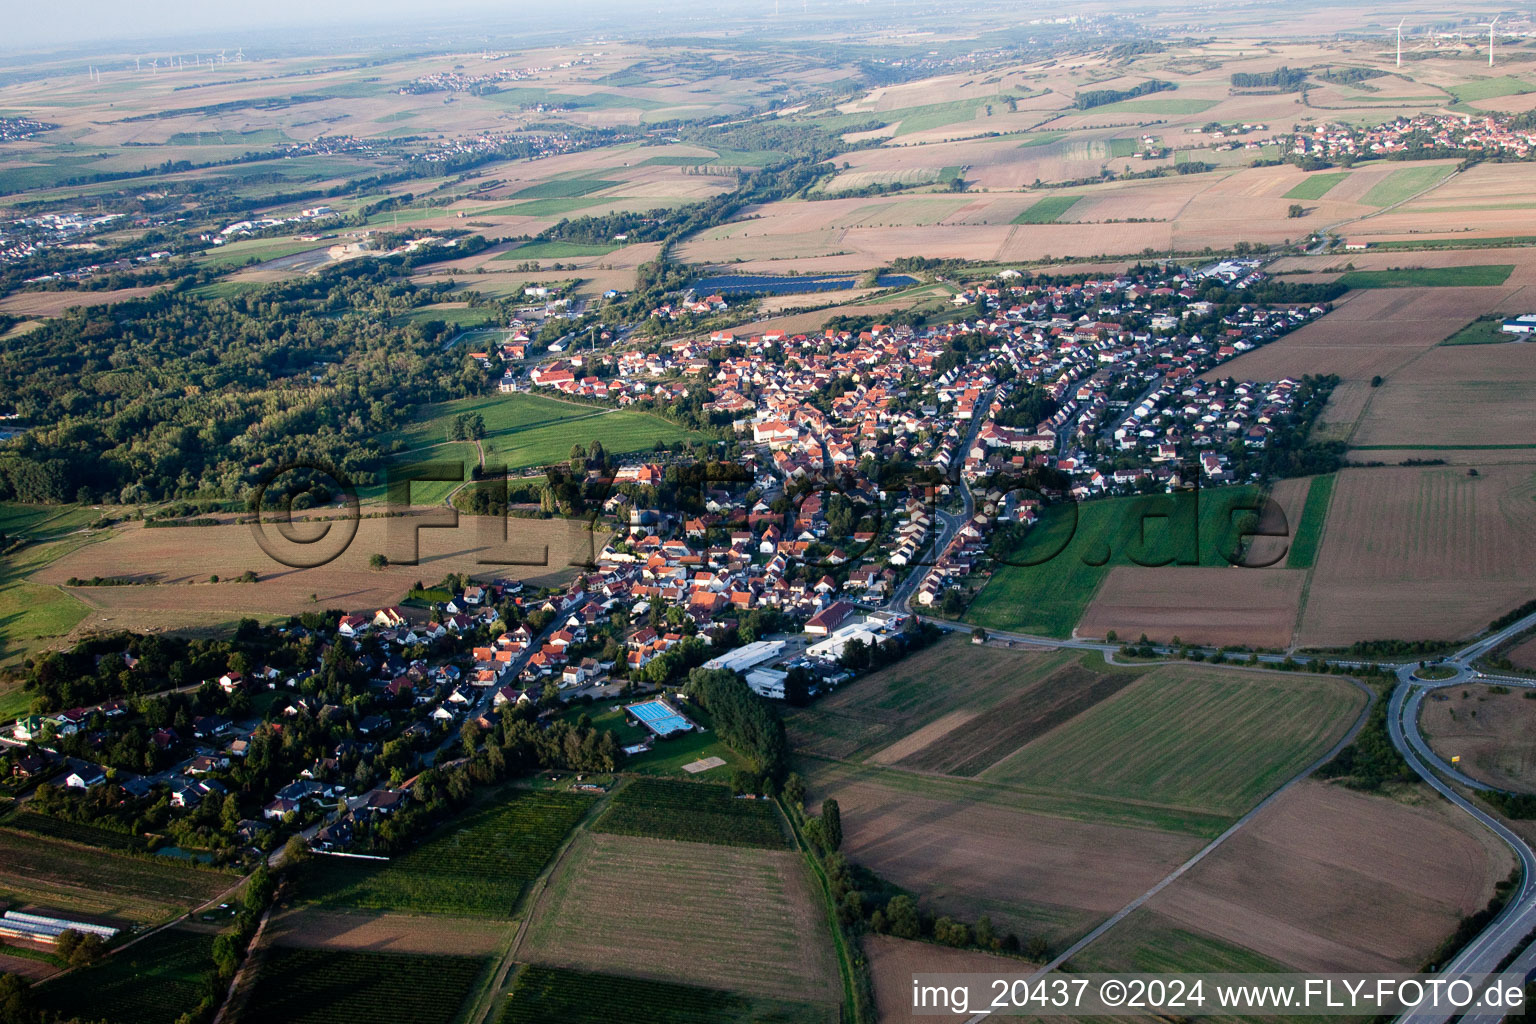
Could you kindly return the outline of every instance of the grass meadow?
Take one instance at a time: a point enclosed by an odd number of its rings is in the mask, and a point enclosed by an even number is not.
[[[991,629],[1015,630],[1056,637],[1069,636],[1112,566],[1168,563],[1222,566],[1235,547],[1238,535],[1233,518],[1234,510],[1257,497],[1254,488],[1241,486],[1206,490],[1191,494],[1126,497],[1052,506],[1008,558],[1013,564],[1000,567],[969,607],[965,621]]]
[[[1334,474],[1326,474],[1312,479],[1309,485],[1300,521],[1297,525],[1287,557],[1286,568],[1307,569],[1313,565],[1320,545],[1328,508],[1336,478]]]

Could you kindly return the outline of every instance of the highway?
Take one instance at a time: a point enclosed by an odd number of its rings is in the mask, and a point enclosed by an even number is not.
[[[1432,751],[1420,732],[1419,714],[1425,694],[1474,681],[1536,688],[1536,682],[1522,678],[1485,675],[1475,669],[1471,663],[1506,640],[1536,625],[1536,613],[1473,643],[1443,661],[1457,674],[1443,680],[1424,680],[1414,676],[1416,665],[1401,665],[1389,708],[1389,733],[1393,743],[1411,767],[1427,784],[1502,840],[1519,859],[1523,874],[1521,886],[1498,917],[1439,972],[1444,978],[1494,973],[1505,958],[1521,947],[1536,928],[1536,855],[1525,840],[1465,798],[1442,778],[1442,774],[1469,788],[1484,791],[1493,788],[1468,778]],[[1536,969],[1536,942],[1523,949],[1506,971],[1525,979]],[[1399,1018],[1400,1024],[1446,1024],[1456,1015],[1436,1011],[1407,1013]],[[1462,1014],[1462,1024],[1496,1024],[1504,1018],[1503,1011]]]

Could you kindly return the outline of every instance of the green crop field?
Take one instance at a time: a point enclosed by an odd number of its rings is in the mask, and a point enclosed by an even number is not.
[[[1454,171],[1453,167],[1442,165],[1432,165],[1398,169],[1391,172],[1368,191],[1360,201],[1366,205],[1385,207],[1401,202],[1427,189],[1448,177]]]
[[[488,464],[517,469],[566,461],[573,443],[587,444],[598,439],[611,454],[626,454],[694,436],[690,431],[651,414],[625,409],[612,409],[566,402],[535,394],[495,395],[424,406],[417,420],[384,439],[387,444],[399,439],[408,450],[446,442],[452,418],[464,413],[479,413],[484,419],[487,432],[482,442]],[[437,458],[442,454],[441,450],[425,452],[423,458]]]
[[[772,802],[737,798],[724,786],[654,778],[635,779],[617,793],[607,811],[592,825],[593,831],[724,845],[782,849],[788,842]]]
[[[900,117],[895,133],[897,137],[975,120],[982,114],[984,105],[975,100],[964,100],[919,106],[899,111]]]
[[[34,989],[37,1005],[47,1013],[59,1015],[61,1019],[108,1020],[115,1024],[174,1024],[183,1015],[194,1011],[205,995],[222,996],[222,987],[215,979],[212,952],[214,935],[169,927],[124,951],[57,981]]]
[[[746,997],[723,991],[665,982],[531,965],[520,970],[497,1024],[544,1024],[558,1020],[562,1024],[612,1024],[614,1007],[622,1007],[625,1024],[829,1024],[837,1019],[836,1010],[825,1006]]]
[[[1449,90],[1459,104],[1531,92],[1536,87],[1526,80],[1506,75],[1497,77],[1476,79],[1470,82],[1450,87]]]
[[[593,178],[556,178],[526,187],[512,194],[511,199],[541,199],[581,197],[619,185],[622,182]]]
[[[495,260],[510,260],[523,261],[533,259],[555,259],[602,255],[619,249],[618,243],[582,243],[554,240],[526,243],[497,256]]]
[[[1179,564],[1194,563],[1198,538],[1198,563],[1207,566],[1224,566],[1238,539],[1233,517],[1241,503],[1255,501],[1257,492],[1249,487],[1228,487],[1199,491],[1197,500],[1189,494],[1115,498],[1052,506],[1008,559],[1039,564],[1001,566],[970,606],[965,620],[990,629],[1005,629],[1061,637],[1069,636],[1110,568],[1114,565],[1153,564],[1175,557]],[[1173,519],[1146,519],[1146,543],[1139,542],[1143,516],[1173,510]]]
[[[1496,236],[1492,237],[1424,239],[1420,240],[1392,240],[1370,243],[1370,248],[1374,251],[1412,251],[1427,250],[1524,247],[1536,245],[1536,236]]]
[[[1133,156],[1140,150],[1140,139],[1118,138],[1108,140],[1109,155],[1113,158],[1123,158]]]
[[[1350,176],[1350,172],[1326,172],[1310,174],[1302,181],[1285,193],[1284,198],[1290,199],[1311,200],[1321,199],[1331,190]]]
[[[381,866],[332,858],[319,858],[310,866],[305,883],[305,894],[320,905],[473,916],[510,917],[527,884],[536,878],[560,844],[591,807],[592,798],[575,794],[538,791],[515,791],[496,805],[468,812],[443,827],[413,849]]]
[[[1295,527],[1286,563],[1287,568],[1307,569],[1313,566],[1320,543],[1335,481],[1335,475],[1330,473],[1313,478],[1309,485],[1300,521]]]
[[[1361,694],[1343,680],[1288,674],[1262,675],[1178,664],[1158,668],[1122,691],[1045,734],[982,774],[981,778],[1070,794],[1079,793],[1236,815],[1242,813],[1322,754],[1346,732],[1364,701]]]
[[[168,858],[131,856],[0,828],[0,900],[16,905],[42,906],[139,923],[153,923],[179,914],[227,890],[239,879],[233,874],[194,867],[183,861]]]
[[[1356,289],[1446,287],[1489,287],[1503,284],[1515,268],[1512,264],[1474,265],[1431,268],[1410,268],[1374,271],[1350,271],[1339,277],[1339,283]]]
[[[412,1024],[451,1024],[460,1018],[465,1003],[488,962],[478,957],[325,950],[273,947],[263,952],[253,991],[235,1020],[241,1024],[263,1024],[280,1020],[284,1024],[394,1024],[408,1020]]]
[[[1054,223],[1083,197],[1079,196],[1049,196],[1039,200],[1013,218],[1012,224],[1041,224]]]

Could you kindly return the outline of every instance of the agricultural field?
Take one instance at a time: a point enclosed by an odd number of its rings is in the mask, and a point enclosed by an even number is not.
[[[1067,664],[1040,679],[1026,683],[1001,702],[964,721],[953,721],[953,713],[938,720],[934,727],[919,730],[873,756],[875,762],[920,771],[929,771],[974,778],[1021,748],[1120,692],[1142,674],[1140,669],[1115,670],[1103,665],[1095,666],[1092,656]]]
[[[239,880],[234,874],[198,868],[171,858],[131,856],[0,828],[0,898],[15,908],[44,912],[55,910],[108,918],[125,926],[158,923],[187,911],[232,888]]]
[[[975,1014],[929,1015],[918,1016],[911,1013],[913,975],[920,973],[970,974],[1001,976],[1013,976],[1030,973],[1031,967],[1027,961],[970,950],[953,949],[932,943],[901,939],[886,935],[869,934],[862,941],[862,950],[868,962],[875,1005],[880,1021],[949,1022],[960,1024]]]
[[[1489,287],[1503,285],[1515,268],[1513,264],[1490,264],[1424,268],[1405,268],[1396,270],[1354,271],[1344,274],[1338,279],[1340,283],[1354,289],[1449,287]]]
[[[1281,338],[1226,363],[1204,375],[1208,380],[1231,376],[1237,379],[1270,380],[1307,374],[1338,374],[1347,385],[1353,382],[1367,383],[1375,376],[1389,377],[1476,317],[1504,307],[1508,289],[1439,289],[1382,288],[1350,291],[1326,315]],[[1353,394],[1363,406],[1367,393],[1337,389],[1337,401]],[[1340,416],[1326,409],[1322,421],[1337,421]]]
[[[593,806],[591,798],[573,794],[538,791],[513,791],[494,805],[469,811],[382,867],[333,858],[315,859],[303,885],[307,898],[325,908],[347,908],[500,918],[511,916],[527,885],[535,879],[569,833]]]
[[[1360,200],[1368,206],[1384,207],[1395,205],[1404,201],[1444,180],[1452,172],[1449,167],[1436,165],[1396,169],[1374,185]]]
[[[1045,677],[1068,659],[1058,652],[1027,653],[971,644],[962,636],[950,636],[885,668],[848,683],[804,709],[790,709],[785,717],[790,746],[798,752],[842,760],[888,762],[907,756],[1015,694],[1023,681]]]
[[[277,946],[341,951],[354,950],[394,953],[441,953],[457,955],[489,955],[503,953],[515,931],[515,922],[487,918],[446,916],[440,914],[396,913],[352,909],[331,911],[303,904],[275,911],[268,924],[265,940]]]
[[[51,984],[46,984],[34,990],[39,1008],[67,1019],[105,1019],[117,1024],[174,1024],[182,1015],[192,1013],[207,995],[222,994],[212,955],[214,934],[174,927],[159,932],[124,951]]]
[[[1171,642],[1176,638],[1186,643],[1272,648],[1285,648],[1291,641],[1305,583],[1304,574],[1283,569],[1178,567],[1156,568],[1117,566],[1108,573],[1074,631],[1080,636],[1107,637],[1112,633],[1121,641],[1132,641],[1143,635],[1156,642]]]
[[[626,1024],[831,1024],[838,1019],[835,1007],[760,998],[670,982],[531,965],[520,968],[506,1004],[495,1024],[543,1024],[552,1020],[568,1024],[611,1024],[613,1007],[623,1006]]]
[[[1152,813],[1137,807],[1117,822],[1112,809],[1101,810],[1102,801],[1040,801],[1041,812],[1027,794],[986,782],[919,775],[886,768],[810,762],[798,766],[809,786],[808,808],[831,796],[839,802],[844,833],[842,852],[852,861],[918,897],[923,910],[972,922],[986,913],[1001,933],[1015,932],[1023,941],[1040,937],[1059,950],[1156,883],[1196,851],[1209,838],[1187,831],[1165,831],[1160,824],[1220,831],[1221,823],[1208,817]]]
[[[467,999],[490,962],[483,958],[473,957],[353,951],[344,952],[269,946],[254,955],[257,965],[253,988],[231,1019],[238,1024],[255,1024],[279,1020],[294,1024],[392,1024],[403,1019],[424,1024],[452,1024],[460,1018]]]
[[[1307,489],[1305,502],[1300,519],[1295,528],[1294,539],[1287,556],[1286,564],[1289,568],[1306,569],[1313,567],[1319,547],[1336,478],[1336,474],[1325,474],[1311,479]]]
[[[1065,195],[1061,196],[1051,196],[1038,200],[1012,219],[1014,224],[1038,224],[1055,223],[1076,204],[1081,200],[1082,196]]]
[[[594,831],[615,834],[768,849],[783,849],[788,841],[774,805],[771,801],[737,799],[726,786],[651,778],[633,780],[617,792],[606,811],[592,826]]]
[[[1240,672],[1182,664],[1158,667],[1115,695],[1088,708],[982,773],[982,778],[1052,791],[1192,808],[1236,817],[1330,749],[1347,731],[1364,705],[1364,697],[1348,683],[1329,677]]]
[[[1112,567],[1138,565],[1144,568],[1177,561],[1179,565],[1227,567],[1226,555],[1235,554],[1238,536],[1231,513],[1257,497],[1249,487],[1207,489],[1191,495],[1116,498],[1052,507],[1008,559],[1015,563],[999,568],[966,612],[966,621],[991,629],[1014,630],[1057,637],[1069,636]]]
[[[90,608],[56,587],[29,582],[29,576],[46,568],[52,562],[81,550],[98,538],[82,534],[74,534],[55,541],[32,543],[0,560],[0,669],[20,666],[28,656],[65,636],[90,614]],[[0,682],[0,716],[8,717],[26,711],[30,699],[17,688],[8,688]]]
[[[1459,756],[1458,769],[1483,783],[1517,792],[1536,792],[1536,699],[1525,698],[1530,691],[1478,684],[1441,690],[1422,704],[1421,727],[1432,748],[1445,759]]]
[[[1218,939],[1198,928],[1188,927],[1143,907],[1136,911],[1099,940],[1082,951],[1070,961],[1074,970],[1101,971],[1173,972],[1177,971],[1264,973],[1282,971],[1284,965],[1243,946]]]
[[[688,431],[653,415],[630,410],[578,404],[532,394],[496,395],[424,406],[416,421],[384,440],[386,444],[397,441],[414,454],[428,458],[440,457],[432,448],[447,442],[451,420],[462,414],[480,414],[484,420],[487,432],[481,442],[487,464],[504,466],[512,471],[564,462],[573,443],[589,444],[594,440],[601,441],[610,454],[621,455],[653,448],[657,443],[670,443],[691,437]]]
[[[1372,397],[1349,441],[1353,448],[1421,448],[1477,446],[1530,448],[1533,461],[1536,456],[1536,401],[1531,388],[1536,382],[1536,346],[1518,344],[1509,346],[1436,346],[1387,377]]]
[[[295,525],[295,532],[315,540],[295,546],[282,541],[273,525],[266,525],[262,536],[283,557],[308,559],[336,553],[334,560],[312,568],[294,569],[278,562],[259,543],[251,525],[228,525],[146,528],[137,522],[117,527],[87,548],[72,550],[32,572],[25,585],[85,609],[60,627],[59,633],[82,621],[85,628],[150,629],[205,627],[235,622],[246,616],[284,618],[305,610],[331,608],[370,610],[398,603],[415,581],[437,579],[448,573],[518,578],[540,587],[568,580],[577,565],[589,563],[605,541],[579,521],[517,519],[506,521],[488,517],[464,517],[456,529],[415,529],[411,518],[361,518],[352,537],[345,521]],[[96,576],[136,579],[138,586],[68,587],[69,578],[89,579]],[[369,565],[371,554],[387,554],[391,564],[378,570]],[[258,573],[256,583],[234,582],[247,570]],[[340,517],[339,507],[325,512]]]
[[[1305,972],[1416,970],[1464,916],[1482,908],[1513,865],[1512,857],[1490,833],[1471,831],[1454,810],[1439,801],[1416,806],[1319,782],[1305,782],[1284,794],[1246,827],[1074,961],[1077,968],[1167,970],[1148,961],[1178,948],[1159,937],[1170,928],[1207,936],[1206,942],[1248,951],[1246,956]],[[1255,967],[1180,963],[1179,969],[1256,969]]]
[[[1315,200],[1321,199],[1336,186],[1349,177],[1349,172],[1323,172],[1311,173],[1302,181],[1284,193],[1284,199]]]
[[[1466,637],[1527,598],[1534,557],[1528,540],[1536,526],[1536,468],[1527,463],[1483,466],[1475,477],[1462,467],[1347,468],[1338,474],[1299,629],[1301,644],[1330,648],[1361,640],[1400,638],[1451,639]]]
[[[581,833],[530,912],[531,923],[516,953],[519,960],[578,970],[611,970],[623,964],[624,973],[664,980],[686,977],[695,983],[768,998],[836,1000],[837,974],[823,905],[798,853],[696,844],[623,835]]]

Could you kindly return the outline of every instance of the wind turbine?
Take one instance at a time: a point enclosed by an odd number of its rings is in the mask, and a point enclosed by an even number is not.
[[[1488,64],[1490,68],[1494,67],[1494,60],[1495,26],[1499,16],[1495,16],[1486,26],[1489,30],[1489,41]],[[1485,27],[1483,23],[1479,23],[1479,27]]]
[[[243,62],[243,47],[237,47],[237,53],[235,59],[238,62]]]
[[[1396,66],[1401,69],[1402,56],[1401,33],[1402,27],[1406,20],[1406,16],[1404,16],[1396,30]]]

